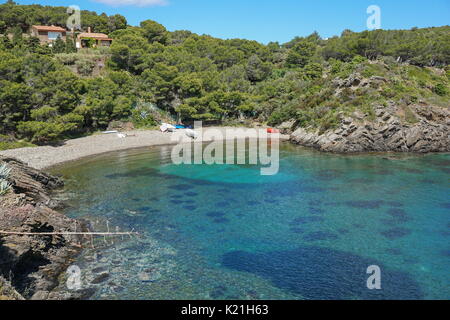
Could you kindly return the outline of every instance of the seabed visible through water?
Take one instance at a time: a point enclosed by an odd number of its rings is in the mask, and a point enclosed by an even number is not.
[[[279,173],[274,176],[260,176],[260,167],[247,165],[173,165],[170,159],[171,147],[166,146],[118,152],[87,159],[55,168],[53,172],[63,174],[66,180],[65,194],[69,197],[66,213],[71,217],[88,219],[98,229],[106,222],[122,230],[137,230],[142,237],[121,240],[92,249],[87,248],[76,262],[81,270],[83,288],[96,288],[92,299],[450,299],[450,201],[449,196],[450,154],[410,155],[338,155],[321,153],[285,143],[281,147]],[[379,265],[382,271],[382,290],[368,290],[366,269],[371,265]]]

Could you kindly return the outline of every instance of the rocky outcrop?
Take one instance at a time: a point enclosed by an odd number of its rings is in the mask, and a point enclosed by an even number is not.
[[[412,122],[405,121],[404,110],[394,104],[386,106],[380,106],[375,109],[375,119],[369,120],[367,116],[356,113],[349,117],[341,117],[341,122],[338,128],[321,133],[311,128],[299,128],[292,133],[290,140],[304,146],[313,147],[322,151],[342,153],[371,152],[388,152],[386,151],[425,153],[430,152],[450,152],[450,114],[449,109],[420,104],[408,106],[409,116],[413,118]]]
[[[12,190],[5,195],[0,197],[0,232],[13,232],[19,234],[10,234],[0,233],[0,275],[10,283],[14,289],[27,299],[39,299],[45,297],[58,284],[57,277],[66,269],[71,259],[81,250],[78,243],[82,240],[74,236],[48,235],[35,235],[35,233],[52,233],[80,231],[86,229],[81,223],[52,210],[59,204],[50,197],[50,190],[64,185],[60,179],[31,168],[16,159],[0,157],[0,162],[6,162],[12,170],[9,180],[12,185]]]
[[[281,125],[277,126],[277,130],[278,128],[282,134],[286,134],[288,135],[293,133],[293,129],[295,125],[295,120],[290,120],[282,123]]]
[[[42,204],[52,208],[56,207],[57,203],[50,198],[49,191],[58,188],[63,187],[64,184],[62,180],[58,178],[45,173],[39,170],[30,167],[14,158],[0,156],[0,161],[8,164],[11,169],[11,174],[9,180],[15,193],[22,195],[23,201],[27,203],[35,205],[38,204]]]
[[[360,73],[355,73],[344,79],[338,78],[334,79],[333,84],[336,89],[335,95],[337,95],[341,92],[343,88],[352,88],[356,89],[358,88],[373,87],[378,88],[380,84],[389,82],[388,80],[382,77],[378,76],[373,76],[369,78],[363,78]]]
[[[3,277],[0,276],[0,300],[24,300],[23,296],[18,293],[11,285],[10,283],[6,281]]]

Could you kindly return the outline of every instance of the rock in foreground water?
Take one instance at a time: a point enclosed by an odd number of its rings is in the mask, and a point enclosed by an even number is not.
[[[5,195],[0,197],[0,232],[13,232],[17,234],[0,234],[0,275],[9,280],[13,289],[26,298],[45,299],[50,291],[58,285],[57,278],[67,267],[71,260],[80,250],[78,243],[82,240],[74,236],[48,235],[34,235],[34,233],[53,233],[81,231],[85,229],[81,223],[67,217],[51,209],[59,204],[50,197],[50,191],[63,185],[62,180],[29,167],[25,164],[15,159],[1,157],[0,162],[7,163],[12,172],[8,179],[12,186],[11,190]]]

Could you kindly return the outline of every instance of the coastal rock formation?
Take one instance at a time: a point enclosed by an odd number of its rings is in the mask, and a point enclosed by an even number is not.
[[[375,109],[375,119],[370,119],[365,115],[356,112],[350,117],[341,117],[341,122],[338,128],[324,132],[310,128],[299,128],[292,133],[290,141],[304,146],[313,147],[326,152],[348,153],[365,152],[384,152],[388,151],[424,153],[431,152],[450,152],[450,113],[448,109],[434,106],[419,104],[408,106],[406,111],[409,115],[405,116],[405,109],[395,105],[391,104],[387,106],[380,106]],[[407,116],[409,121],[404,121]]]
[[[24,300],[24,298],[12,287],[10,283],[8,283],[5,279],[0,276],[0,301],[3,300]]]
[[[45,206],[53,208],[57,206],[56,202],[50,198],[49,191],[58,188],[63,187],[64,184],[62,180],[58,178],[45,173],[41,171],[28,166],[22,162],[10,157],[4,157],[0,156],[0,161],[8,164],[11,169],[10,182],[16,194],[23,194],[22,198],[27,203],[35,205],[38,204],[44,204]]]
[[[12,190],[5,195],[0,197],[0,277],[6,279],[19,294],[28,299],[45,299],[49,293],[58,283],[57,278],[66,268],[70,261],[81,249],[78,243],[82,240],[74,236],[22,234],[26,233],[51,233],[80,231],[86,228],[79,222],[69,218],[53,210],[59,203],[51,199],[49,192],[55,188],[60,187],[64,184],[60,179],[31,168],[16,159],[0,157],[0,162],[6,162],[11,169],[9,181],[12,185]],[[12,232],[16,234],[6,234],[1,232]]]
[[[289,135],[293,133],[292,129],[295,125],[295,120],[291,120],[289,121],[283,122],[281,125],[277,126],[277,130],[278,128],[282,134],[286,134]]]

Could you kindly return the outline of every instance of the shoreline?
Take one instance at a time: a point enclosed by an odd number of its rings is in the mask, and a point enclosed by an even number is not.
[[[43,146],[12,149],[0,151],[0,155],[2,156],[15,158],[38,170],[47,170],[58,165],[65,163],[79,160],[90,157],[117,151],[122,151],[156,146],[171,145],[178,143],[172,140],[172,134],[168,133],[163,133],[156,130],[133,130],[135,131],[121,132],[129,136],[125,138],[118,138],[116,134],[97,134],[85,137],[67,140],[61,146]],[[226,129],[237,129],[234,127],[212,127],[207,129],[216,129],[224,133]],[[280,140],[285,141],[289,140],[289,135],[280,135]],[[237,139],[242,139],[248,137],[244,134]],[[212,139],[203,139],[204,142],[214,141]],[[247,130],[250,128],[237,128]],[[183,132],[182,129],[176,132]]]
[[[129,136],[125,138],[118,138],[116,134],[96,134],[84,137],[66,140],[61,145],[55,146],[42,146],[11,149],[0,151],[0,156],[14,158],[23,162],[34,169],[43,170],[49,170],[63,164],[110,153],[120,151],[139,149],[150,147],[175,145],[179,141],[173,141],[171,133],[163,133],[157,130],[132,130],[134,131],[121,132]],[[344,155],[379,154],[425,155],[428,154],[448,154],[448,152],[410,152],[388,151],[370,151],[348,152],[333,152],[322,150],[316,146],[307,144],[300,143],[294,140],[292,135],[284,135],[280,134],[280,141],[289,141],[294,144],[315,150],[319,152],[330,153]],[[225,133],[225,129],[238,129],[247,130],[253,128],[219,127],[210,127],[206,129],[220,130],[225,138],[215,141],[222,141],[227,140]],[[250,137],[243,131],[236,139],[245,139]],[[204,139],[203,142],[210,142],[214,139]],[[183,133],[184,130],[178,130],[177,133]]]

